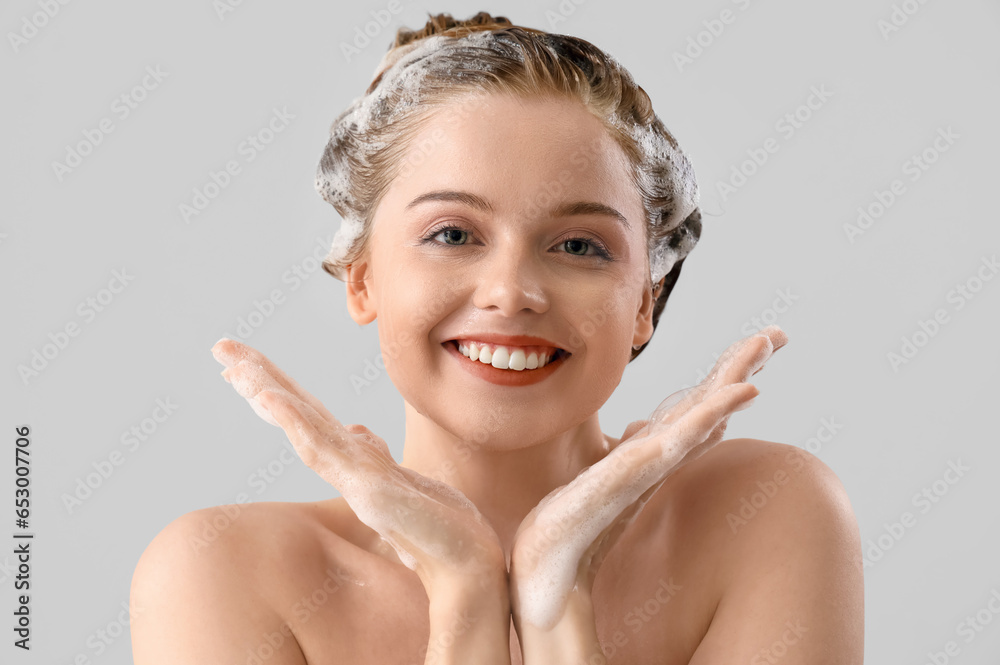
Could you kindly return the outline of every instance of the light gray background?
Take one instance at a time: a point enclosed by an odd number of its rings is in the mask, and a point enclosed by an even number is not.
[[[347,422],[366,423],[384,437],[401,460],[402,401],[384,373],[358,392],[350,381],[379,356],[376,326],[357,327],[346,314],[343,286],[309,259],[337,230],[340,218],[313,190],[313,175],[331,120],[361,92],[398,26],[422,27],[428,12],[448,11],[461,19],[483,9],[529,26],[585,37],[623,60],[694,162],[703,190],[704,230],[649,346],[600,413],[605,431],[615,436],[672,392],[700,380],[720,351],[761,324],[775,321],[790,335],[789,345],[753,380],[762,392],[755,407],[732,418],[727,437],[749,436],[809,448],[839,475],[857,513],[866,554],[882,538],[893,545],[866,572],[867,661],[921,663],[954,640],[962,664],[999,662],[1000,619],[967,642],[957,624],[982,609],[1000,586],[996,442],[999,278],[976,284],[977,268],[1000,249],[996,217],[1000,6],[994,0],[927,2],[887,39],[878,26],[894,12],[891,0],[808,3],[783,0],[740,2],[401,2],[402,10],[350,62],[341,51],[387,2],[244,2],[223,15],[209,2],[140,3],[108,0],[68,3],[16,51],[9,38],[41,11],[37,2],[15,0],[2,7],[3,151],[0,275],[3,281],[2,380],[4,542],[13,543],[13,428],[28,423],[33,431],[33,651],[12,648],[13,544],[0,547],[5,662],[70,663],[82,653],[95,663],[130,663],[129,631],[119,623],[135,564],[148,542],[171,520],[198,508],[235,502],[242,492],[255,501],[312,501],[337,493],[300,462],[282,463],[284,436],[260,420],[224,380],[208,349],[277,288],[285,299],[245,341],[267,354]],[[178,209],[231,159],[243,169],[203,212],[186,224]],[[716,185],[770,137],[780,149],[724,202]],[[61,182],[51,167],[107,116],[115,129]],[[853,244],[843,230],[897,178],[906,190]],[[17,370],[71,322],[80,330],[39,375],[23,380]],[[941,308],[949,317],[911,360],[894,370],[888,358]],[[72,512],[62,500],[117,449],[125,460]],[[121,434],[151,416],[158,397],[179,406],[135,451],[123,445]],[[275,107],[295,117],[251,163],[238,147],[267,124]],[[932,146],[939,127],[959,136],[916,182],[903,170],[906,160]],[[141,82],[147,65],[168,75],[125,119],[111,105]],[[674,57],[727,8],[735,19],[681,70]],[[789,139],[775,125],[808,100],[813,85],[833,93]],[[117,269],[135,278],[92,321],[77,307],[107,286]],[[913,496],[936,483],[956,459],[970,469],[933,504],[923,513]],[[885,527],[912,512],[916,523],[894,542]],[[969,281],[978,291],[960,307],[948,292]],[[283,277],[296,266],[309,274],[298,286]],[[831,419],[840,429],[825,441],[814,438]],[[269,464],[278,473],[270,483],[253,474]],[[791,295],[791,306],[772,309],[781,292]],[[99,630],[118,637],[98,650]]]

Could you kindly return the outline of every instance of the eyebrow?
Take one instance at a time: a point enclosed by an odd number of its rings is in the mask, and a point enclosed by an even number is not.
[[[598,202],[586,201],[578,201],[560,204],[549,211],[554,217],[562,217],[578,215],[599,215],[613,218],[623,225],[626,229],[632,230],[628,220],[621,212],[610,206]],[[437,190],[422,194],[407,204],[406,209],[412,208],[422,203],[433,201],[450,201],[460,203],[484,212],[493,212],[494,208],[487,200],[473,193],[451,190]]]

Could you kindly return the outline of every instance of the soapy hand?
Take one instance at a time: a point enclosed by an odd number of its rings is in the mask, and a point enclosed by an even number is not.
[[[523,520],[515,536],[511,557],[510,579],[511,605],[518,634],[525,640],[525,631],[548,632],[574,610],[570,602],[588,604],[597,570],[616,541],[670,474],[709,450],[721,440],[730,415],[748,407],[759,390],[745,381],[761,369],[772,353],[786,344],[788,336],[776,326],[770,326],[733,344],[722,354],[709,376],[697,386],[673,393],[659,405],[648,420],[631,422],[618,444],[608,455],[579,474],[572,482],[549,493]]]
[[[217,360],[228,368],[221,373],[265,421],[282,428],[304,462],[339,491],[361,521],[380,534],[395,551],[402,563],[417,573],[431,598],[433,589],[472,583],[483,585],[500,578],[506,583],[506,561],[498,536],[471,501],[458,490],[397,464],[384,441],[362,425],[342,425],[322,404],[254,348],[223,338],[211,349]]]

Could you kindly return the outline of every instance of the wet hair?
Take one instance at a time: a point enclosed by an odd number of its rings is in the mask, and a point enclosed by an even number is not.
[[[423,28],[415,31],[402,26],[376,69],[371,85],[333,123],[316,174],[316,190],[342,216],[342,225],[323,264],[324,271],[346,282],[345,268],[365,254],[370,241],[375,211],[394,178],[414,163],[406,163],[411,138],[436,112],[467,112],[479,94],[505,94],[528,98],[559,97],[577,100],[601,121],[625,154],[647,218],[644,224],[650,268],[645,287],[654,289],[655,301],[651,318],[654,331],[686,258],[701,236],[701,213],[698,207],[698,186],[688,158],[652,108],[651,99],[616,58],[583,39],[514,25],[505,17],[480,12],[468,20],[456,20],[449,14],[431,15]],[[632,350],[630,361],[639,355],[646,345]],[[662,288],[655,294],[655,283],[662,279]]]

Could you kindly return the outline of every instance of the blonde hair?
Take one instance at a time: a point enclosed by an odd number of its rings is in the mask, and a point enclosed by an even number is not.
[[[317,170],[316,189],[344,220],[322,268],[337,279],[346,280],[345,268],[365,254],[370,241],[374,213],[392,181],[408,165],[404,162],[412,136],[436,111],[447,108],[454,101],[479,94],[499,93],[530,97],[559,96],[578,100],[601,121],[629,159],[633,183],[640,195],[646,216],[646,238],[651,271],[647,287],[665,277],[662,288],[656,296],[652,321],[654,329],[687,255],[702,235],[697,184],[690,161],[653,110],[650,98],[616,59],[584,39],[513,25],[507,18],[480,12],[468,20],[457,21],[448,14],[433,15],[419,32],[402,27],[383,58],[365,95],[357,98],[334,122]],[[646,345],[631,353],[634,360]]]

